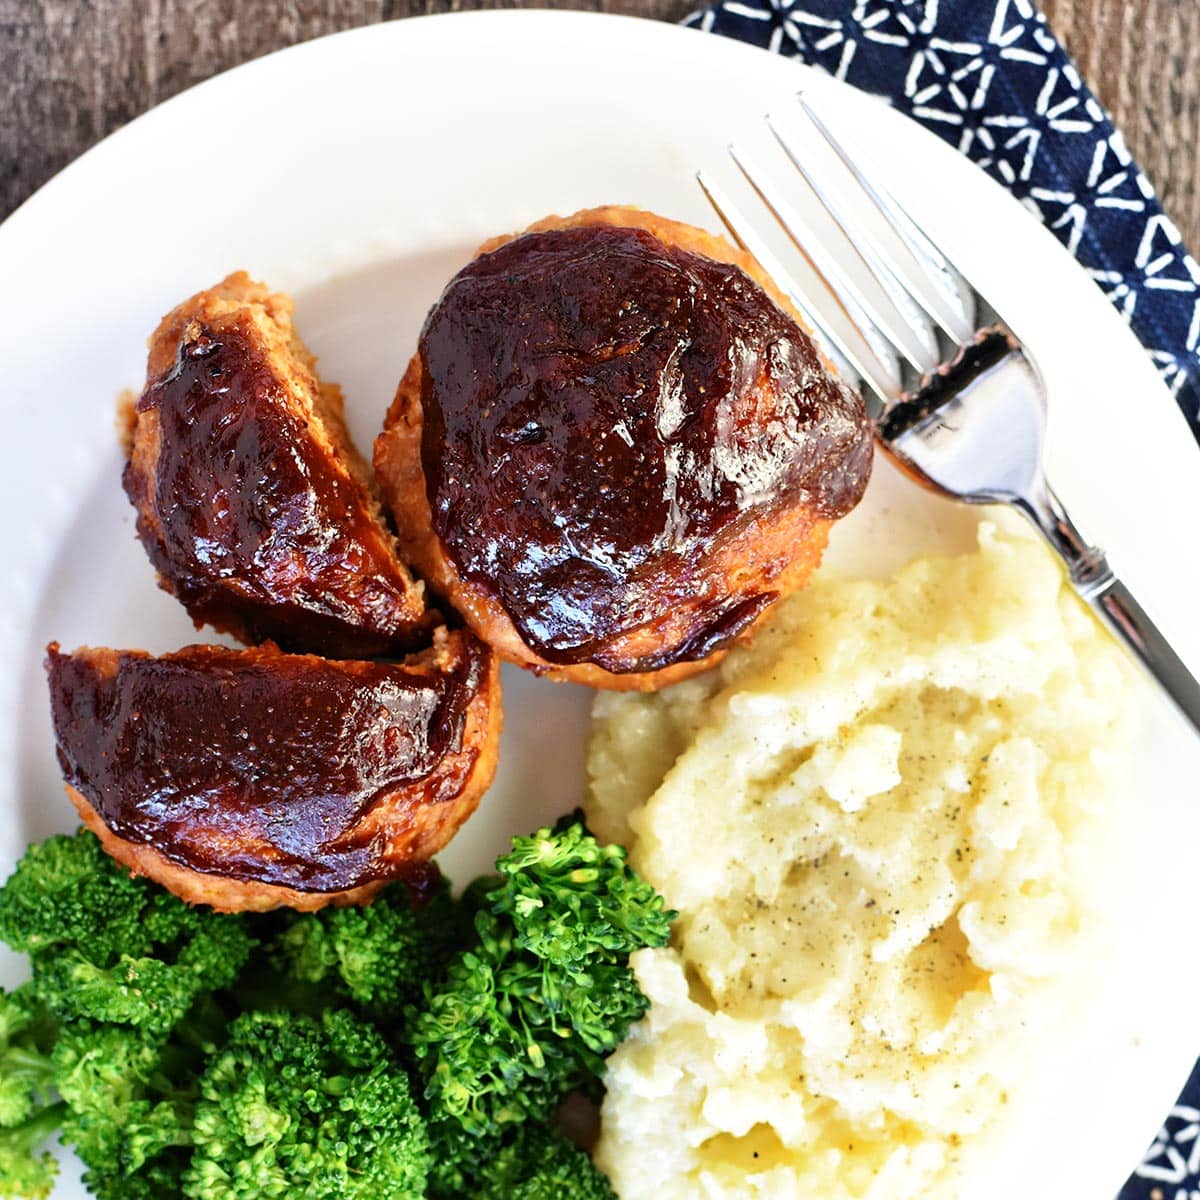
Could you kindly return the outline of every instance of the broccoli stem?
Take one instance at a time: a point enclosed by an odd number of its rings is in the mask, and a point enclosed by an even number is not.
[[[6,1079],[17,1078],[27,1082],[31,1087],[44,1089],[52,1086],[54,1081],[54,1069],[52,1060],[48,1056],[27,1048],[16,1046],[9,1046],[0,1056],[0,1075]]]
[[[59,1100],[42,1108],[24,1123],[17,1127],[0,1130],[0,1140],[6,1147],[21,1153],[31,1154],[58,1132],[68,1108],[64,1101]]]

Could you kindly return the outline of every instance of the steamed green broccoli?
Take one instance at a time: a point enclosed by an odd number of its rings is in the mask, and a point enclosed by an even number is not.
[[[633,949],[666,942],[671,918],[659,896],[627,867],[623,850],[598,845],[575,815],[523,839],[456,903],[442,880],[422,908],[402,885],[385,890],[370,907],[232,918],[183,904],[155,885],[129,877],[86,832],[32,846],[0,893],[0,937],[31,957],[32,983],[0,999],[0,1196],[43,1197],[53,1185],[55,1163],[44,1147],[58,1129],[84,1162],[86,1185],[99,1200],[498,1200],[614,1200],[606,1178],[554,1126],[554,1115],[569,1091],[597,1092],[605,1058],[647,1008],[627,960]]]
[[[163,1031],[173,1028],[201,995],[229,986],[237,977],[255,945],[244,918],[191,908],[156,885],[132,876],[105,854],[97,838],[83,830],[72,836],[57,836],[30,847],[0,892],[0,939],[30,956],[37,997],[63,1019],[81,1017]]]
[[[351,1000],[375,1020],[398,1019],[406,1004],[418,997],[425,981],[437,976],[469,930],[446,880],[439,875],[430,896],[415,904],[407,885],[397,883],[384,890],[371,904],[361,907],[328,907],[315,913],[291,915],[266,948],[272,967],[286,979],[310,985],[323,985],[345,1000]]]
[[[592,1162],[590,1156],[553,1128],[543,1124],[526,1124],[497,1151],[482,1176],[478,1189],[470,1193],[474,1200],[618,1200],[609,1180]]]
[[[61,1122],[63,1141],[79,1153],[88,1190],[100,1200],[253,1200],[303,1195],[312,1200],[420,1200],[429,1166],[428,1139],[406,1076],[377,1029],[346,1011],[326,1010],[321,1020],[284,1012],[248,1012],[235,1019],[222,1046],[208,1038],[221,1014],[216,1009],[191,1013],[179,1031],[166,1035],[120,1025],[78,1021],[65,1023],[52,1053],[53,1076],[62,1100],[18,1129],[0,1131],[0,1196],[25,1196],[29,1180],[53,1180],[53,1163],[36,1152]]]
[[[497,861],[501,883],[489,895],[491,912],[509,914],[523,949],[559,966],[593,963],[601,951],[610,957],[625,957],[641,947],[663,945],[671,917],[661,896],[628,867],[625,847],[598,842],[586,829],[578,812],[561,819],[553,829],[543,828],[530,836],[514,838],[511,852]]]
[[[426,1194],[428,1200],[461,1200],[474,1195],[490,1161],[501,1151],[506,1135],[519,1125],[503,1130],[495,1127],[476,1134],[468,1134],[456,1118],[435,1110],[427,1116],[427,1133],[430,1141],[431,1161]]]
[[[166,1152],[189,1143],[190,1105],[179,1089],[194,1088],[195,1068],[202,1059],[202,1051],[147,1031],[80,1020],[60,1023],[38,1005],[33,983],[0,997],[0,1020],[7,1032],[7,1048],[0,1060],[0,1089],[9,1100],[9,1127],[0,1132],[0,1196],[43,1194],[29,1188],[51,1186],[56,1168],[44,1145],[57,1133],[80,1154],[89,1190],[105,1200],[130,1200],[171,1195],[162,1185],[171,1177],[177,1194],[181,1159]]]
[[[565,1095],[603,1073],[603,1057],[616,1047],[648,1005],[627,962],[633,949],[666,944],[671,917],[657,893],[628,867],[622,848],[601,846],[585,829],[577,813],[514,843],[512,852],[497,862],[502,882],[487,895],[475,919],[477,944],[454,959],[440,983],[427,985],[423,1007],[411,1009],[406,1037],[425,1083],[425,1095],[433,1108],[458,1121],[469,1134],[528,1120],[546,1121]]]
[[[44,1108],[21,1124],[0,1129],[0,1194],[10,1200],[44,1200],[53,1190],[58,1171],[57,1162],[46,1147],[58,1129],[64,1107],[61,1102]]]
[[[430,1200],[545,1200],[616,1200],[609,1181],[593,1164],[587,1153],[573,1144],[553,1125],[534,1120],[473,1135],[466,1133],[456,1120],[436,1117],[428,1125],[434,1154],[427,1195]]]
[[[455,960],[438,988],[429,988],[423,1008],[415,1012],[408,1036],[432,1105],[458,1120],[470,1134],[531,1119],[547,1120],[563,1097],[588,1075],[568,1026],[559,1033],[551,1026],[551,1010],[543,1003],[542,964],[518,951],[510,928],[487,911],[477,915],[477,945]]]
[[[206,1024],[205,1014],[195,1014],[185,1035],[173,1036],[120,1025],[77,1021],[66,1024],[53,1054],[56,1083],[68,1109],[63,1119],[63,1140],[75,1149],[86,1169],[84,1179],[92,1194],[109,1200],[177,1194],[191,1141],[194,1109],[199,1096],[199,1073],[214,1045],[195,1033]]]
[[[108,857],[93,835],[82,830],[73,837],[57,836],[30,848],[0,892],[0,938],[30,956],[33,981],[0,1007],[0,1026],[21,995],[34,997],[45,1033],[20,1062],[0,1058],[0,1097],[36,1077],[43,1101],[53,1092],[62,1099],[40,1123],[47,1134],[60,1122],[63,1141],[74,1147],[84,1164],[86,1185],[101,1200],[129,1200],[176,1195],[186,1159],[199,1070],[215,1043],[203,1031],[226,1023],[210,997],[236,980],[254,944],[245,918],[190,908],[154,884],[135,878]],[[0,1177],[0,1195],[10,1185]]]
[[[179,1194],[180,1180],[191,1141],[192,1110],[199,1094],[198,1073],[216,1045],[204,1032],[224,1023],[223,1015],[209,1003],[195,1008],[179,1031],[169,1034],[82,1019],[63,1022],[50,1032],[50,1018],[43,1018],[42,1037],[24,1048],[20,1066],[26,1078],[37,1078],[37,1102],[45,1105],[32,1120],[41,1140],[48,1139],[60,1125],[63,1142],[75,1149],[85,1168],[85,1182],[93,1194],[106,1200],[147,1200]],[[19,1159],[28,1167],[37,1147],[28,1137],[21,1143],[10,1138],[9,1171],[0,1170],[0,1195],[21,1195],[11,1176]],[[10,1011],[24,990],[0,1000],[0,1009]],[[5,1087],[18,1074],[4,1064],[0,1076]]]
[[[58,1035],[58,1022],[39,1001],[31,984],[26,984],[10,993],[0,992],[0,1127],[11,1128],[23,1124],[40,1108],[52,1102],[54,1087],[54,1072],[48,1056]]]
[[[429,1167],[428,1138],[405,1074],[396,1064],[385,1041],[375,1029],[346,1010],[328,1010],[320,1020],[281,1011],[244,1013],[232,1024],[228,1044],[210,1062],[201,1082],[201,1099],[195,1116],[195,1149],[184,1180],[184,1195],[199,1200],[255,1200],[259,1198],[303,1196],[310,1200],[418,1200],[423,1196]]]
[[[31,985],[27,984],[10,993],[0,992],[0,1195],[15,1197],[43,1197],[51,1193],[57,1173],[57,1164],[45,1146],[58,1130],[64,1106],[54,1101],[54,1072],[49,1056],[58,1033],[58,1023],[38,1001]]]

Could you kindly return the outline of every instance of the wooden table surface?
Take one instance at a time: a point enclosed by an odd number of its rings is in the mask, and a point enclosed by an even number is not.
[[[511,0],[0,0],[0,219],[56,171],[110,131],[183,88],[263,53],[326,33],[389,18],[458,9],[511,6]],[[1109,110],[1194,251],[1200,253],[1200,0],[1042,0],[1049,22],[1074,55],[1085,77]],[[691,0],[538,0],[538,7],[579,7],[679,20],[696,4]],[[983,0],[943,0],[947,3],[971,3]]]

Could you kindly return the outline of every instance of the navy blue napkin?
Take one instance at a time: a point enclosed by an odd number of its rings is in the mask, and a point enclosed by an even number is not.
[[[1200,439],[1200,271],[1115,128],[1030,0],[726,0],[691,16],[684,23],[750,43],[821,68],[863,90],[883,95],[893,106],[960,149],[1034,211],[1076,257],[1132,325]],[[1118,1200],[1200,1200],[1200,1063],[1186,1089]],[[1181,1047],[1181,1057],[1197,1048]]]
[[[959,148],[1033,210],[1077,258],[1126,318],[1153,358],[1196,433],[1200,438],[1200,271],[1116,129],[1037,10],[1026,0],[726,0],[689,16],[687,24],[750,43],[821,68],[861,89],[884,96],[893,106]]]

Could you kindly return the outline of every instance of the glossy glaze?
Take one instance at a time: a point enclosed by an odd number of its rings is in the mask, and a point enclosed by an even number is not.
[[[632,671],[703,656],[744,627],[776,597],[768,588],[750,596],[704,577],[704,563],[781,510],[806,507],[814,519],[842,516],[859,500],[870,470],[871,436],[860,400],[825,371],[808,336],[739,268],[666,245],[645,230],[594,226],[526,234],[471,262],[450,284],[426,321],[421,338],[423,435],[422,458],[434,530],[459,575],[494,594],[528,646],[550,663],[596,662],[614,671]],[[606,657],[611,640],[659,618],[666,606],[687,604],[704,610],[684,640],[634,662]]]
[[[139,652],[91,650],[68,655],[51,646],[46,661],[58,755],[65,779],[89,801],[116,835],[132,842],[150,844],[179,865],[235,879],[277,884],[308,892],[341,890],[398,874],[382,837],[359,830],[376,805],[387,801],[416,823],[420,807],[454,799],[474,761],[473,753],[461,754],[467,707],[477,692],[489,651],[474,639],[459,633],[451,670],[383,663],[338,663],[309,656],[286,656],[270,646],[242,651],[199,645],[156,659]],[[404,828],[404,819],[390,822],[391,833]]]
[[[196,321],[189,324],[171,371],[148,385],[137,406],[139,422],[152,412],[158,420],[153,481],[142,476],[133,460],[125,469],[124,485],[139,514],[137,530],[160,576],[196,619],[255,643],[269,637],[285,648],[348,657],[372,657],[413,643],[412,588],[368,508],[364,489],[319,446],[257,345],[248,323],[234,318],[216,331]]]

